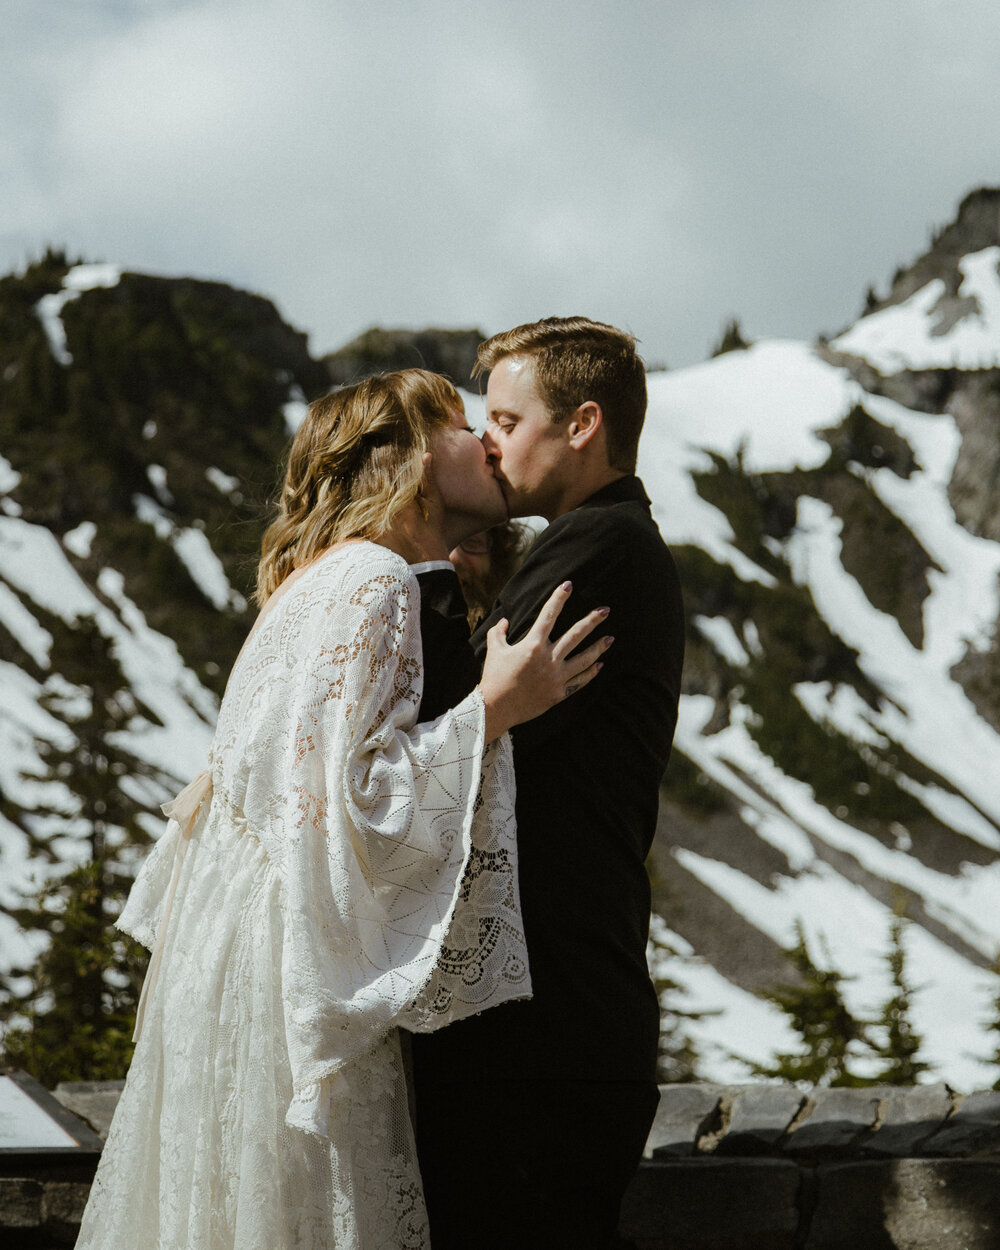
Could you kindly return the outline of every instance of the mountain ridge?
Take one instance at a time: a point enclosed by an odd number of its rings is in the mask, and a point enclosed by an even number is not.
[[[1000,588],[1000,366],[989,354],[1000,341],[1000,234],[989,218],[1000,192],[987,188],[963,200],[957,218],[866,315],[830,342],[761,341],[685,370],[649,374],[650,406],[638,464],[685,586],[689,650],[679,724],[650,865],[660,942],[656,957],[700,1019],[690,1023],[706,1076],[728,1081],[746,1075],[732,1052],[759,1060],[794,1043],[785,1021],[758,992],[795,976],[784,953],[801,921],[815,953],[845,972],[851,1008],[868,1012],[888,987],[884,958],[893,908],[905,900],[918,1023],[935,1076],[972,1089],[991,1076],[979,1032],[995,982],[989,969],[1000,943],[995,901],[1000,880]],[[284,325],[270,302],[216,283],[135,275],[50,254],[21,275],[0,279],[0,977],[29,965],[43,940],[12,921],[38,884],[83,856],[79,810],[60,779],[26,781],[40,767],[38,741],[68,741],[53,694],[87,700],[72,622],[90,615],[109,644],[132,699],[116,738],[153,771],[121,780],[143,806],[148,837],[159,834],[158,804],[199,770],[227,672],[250,622],[254,556],[288,436],[308,399],[330,387],[330,362],[311,359],[303,335]],[[976,282],[975,306],[948,272]],[[386,338],[387,351],[415,350],[407,336]],[[481,398],[467,395],[470,416],[482,418]],[[341,360],[356,371],[357,342]],[[139,854],[121,841],[123,863]]]

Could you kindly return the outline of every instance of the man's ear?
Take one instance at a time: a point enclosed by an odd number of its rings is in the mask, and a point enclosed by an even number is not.
[[[579,406],[570,416],[567,432],[569,444],[576,449],[581,449],[589,444],[596,435],[603,422],[603,415],[600,405],[593,401],[587,401]]]

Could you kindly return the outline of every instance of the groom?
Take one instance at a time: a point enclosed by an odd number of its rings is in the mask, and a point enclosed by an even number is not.
[[[435,1250],[518,1250],[605,1247],[613,1242],[621,1196],[636,1168],[655,1110],[659,1008],[645,962],[650,896],[644,863],[655,829],[658,791],[675,727],[683,649],[683,616],[676,569],[650,514],[650,503],[633,469],[646,407],[645,373],[630,334],[581,318],[551,318],[495,336],[480,346],[478,369],[488,375],[484,444],[512,516],[543,516],[549,523],[470,641],[479,661],[485,655],[487,629],[506,616],[512,643],[525,633],[554,586],[571,579],[574,591],[555,635],[592,608],[608,604],[615,642],[597,679],[572,699],[514,730],[520,892],[533,988],[532,1000],[507,1004],[413,1041],[418,1147]],[[456,672],[463,664],[428,636],[424,655],[429,681],[436,668]],[[421,720],[441,711],[424,705]]]

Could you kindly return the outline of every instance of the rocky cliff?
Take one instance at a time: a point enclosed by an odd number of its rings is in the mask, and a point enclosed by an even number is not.
[[[965,198],[956,217],[853,326],[828,343],[760,342],[675,373],[653,373],[640,468],[685,582],[689,650],[680,722],[652,859],[658,968],[680,986],[703,1076],[731,1082],[746,1075],[732,1053],[759,1060],[794,1043],[784,1020],[758,993],[795,975],[784,954],[801,922],[817,959],[844,971],[851,1008],[870,1015],[890,987],[885,958],[893,907],[905,906],[915,1017],[934,1076],[968,1090],[995,1080],[982,1025],[996,991],[1000,825],[1000,491],[1000,191],[984,190]],[[43,880],[85,856],[86,826],[74,788],[42,766],[47,744],[67,749],[80,707],[95,697],[87,671],[95,627],[121,679],[108,732],[135,767],[122,765],[119,785],[143,811],[148,836],[158,835],[157,805],[201,768],[225,676],[249,624],[253,563],[284,446],[308,399],[371,368],[423,363],[466,382],[477,332],[369,334],[322,362],[264,299],[212,283],[134,275],[52,254],[0,283],[0,970],[30,963],[42,939],[10,918]]]

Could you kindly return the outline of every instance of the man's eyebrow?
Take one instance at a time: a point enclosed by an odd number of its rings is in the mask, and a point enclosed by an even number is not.
[[[501,416],[517,420],[520,416],[515,411],[503,408],[496,408],[488,410],[490,417],[494,419]]]

